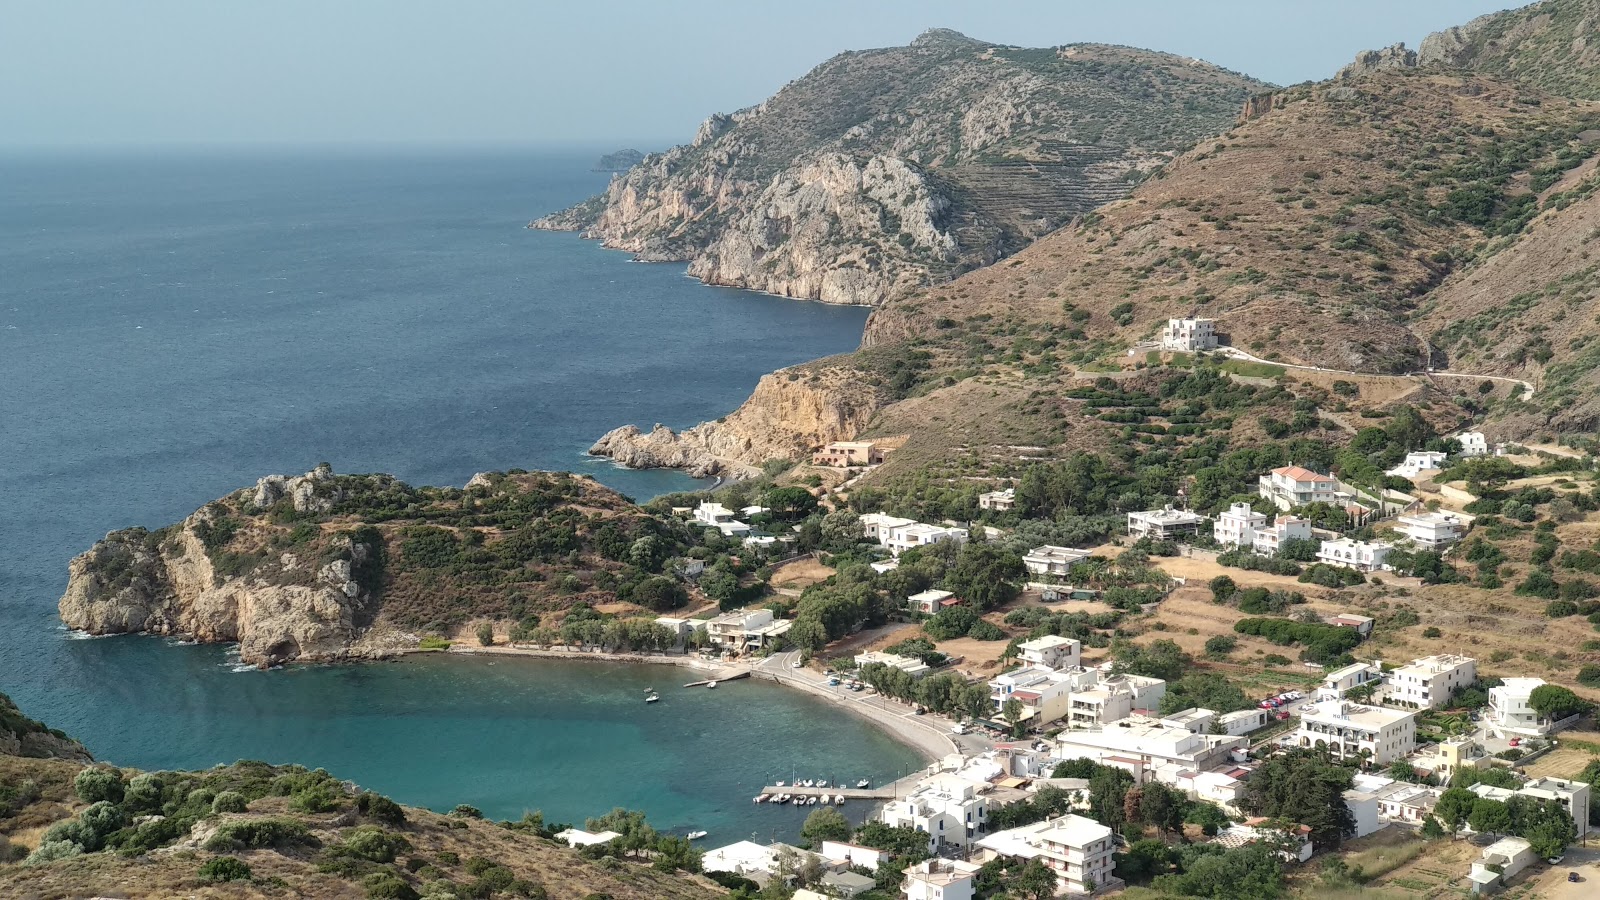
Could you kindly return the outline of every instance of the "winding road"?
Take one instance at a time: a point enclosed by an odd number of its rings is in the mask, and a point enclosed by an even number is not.
[[[1530,382],[1509,377],[1433,370],[1394,376],[1295,364],[1261,358],[1232,346],[1218,346],[1217,351],[1232,358],[1290,369],[1373,378],[1440,377],[1473,379],[1516,384],[1522,388],[1521,401],[1531,401],[1536,387]]]

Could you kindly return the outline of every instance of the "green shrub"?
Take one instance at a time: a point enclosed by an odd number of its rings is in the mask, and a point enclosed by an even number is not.
[[[411,850],[411,843],[403,836],[387,832],[375,826],[361,826],[347,833],[341,846],[336,848],[338,853],[376,863],[390,863],[401,853]]]
[[[27,866],[40,865],[54,861],[81,855],[84,851],[80,845],[71,841],[45,841],[24,859],[23,865]]]
[[[1576,679],[1579,684],[1589,687],[1600,687],[1600,665],[1591,665],[1582,666],[1577,674]]]
[[[419,641],[418,645],[419,649],[428,650],[448,650],[452,642],[441,637],[431,635],[422,637]]]
[[[210,883],[220,883],[232,881],[249,881],[252,877],[252,872],[248,865],[235,857],[221,856],[208,861],[201,866],[198,873],[201,880]]]
[[[242,813],[247,811],[248,803],[243,795],[234,791],[223,791],[216,795],[212,802],[211,807],[213,813]]]
[[[291,795],[289,806],[295,811],[313,814],[327,812],[338,808],[343,798],[335,789],[326,784],[316,784],[297,790]]]
[[[91,826],[79,820],[71,820],[55,823],[42,835],[42,844],[69,842],[80,846],[84,851],[92,852],[102,848],[102,837]]]
[[[459,804],[452,809],[449,815],[459,818],[466,818],[483,819],[483,813],[477,808],[467,804]]]
[[[263,819],[233,822],[223,825],[202,847],[211,852],[228,852],[245,849],[286,848],[296,846],[317,846],[321,843],[309,831],[305,825],[295,820],[283,819]]]
[[[396,874],[392,872],[376,872],[365,877],[361,882],[371,900],[419,900],[420,896],[418,892]]]
[[[119,774],[112,770],[101,768],[88,768],[78,773],[74,780],[74,791],[80,799],[87,803],[103,802],[120,803],[124,796],[124,786]]]
[[[361,815],[389,825],[400,826],[406,824],[407,820],[403,808],[392,800],[382,795],[370,792],[365,792],[357,797],[357,810]]]

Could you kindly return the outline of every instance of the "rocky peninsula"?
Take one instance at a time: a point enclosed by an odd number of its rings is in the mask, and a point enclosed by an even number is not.
[[[660,554],[684,547],[692,538],[678,525],[662,521],[592,480],[566,474],[514,472],[479,474],[464,488],[415,488],[387,475],[337,475],[325,465],[299,476],[272,475],[205,506],[180,523],[154,531],[134,528],[113,532],[70,562],[68,586],[58,605],[61,619],[70,628],[95,635],[141,633],[182,636],[209,643],[238,642],[242,661],[264,667],[295,660],[329,661],[383,657],[417,647],[421,635],[452,633],[473,618],[522,620],[535,610],[565,608],[581,600],[613,599],[645,576],[616,562],[639,537],[654,536]]]

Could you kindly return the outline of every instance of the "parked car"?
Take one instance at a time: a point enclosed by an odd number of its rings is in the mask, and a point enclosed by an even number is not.
[[[1290,712],[1286,711],[1279,711],[1276,715],[1275,719],[1280,720],[1288,720],[1291,716]]]

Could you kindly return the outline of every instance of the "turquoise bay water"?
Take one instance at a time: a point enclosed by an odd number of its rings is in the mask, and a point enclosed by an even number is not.
[[[801,777],[889,777],[915,764],[910,752],[808,697],[758,683],[670,693],[648,710],[635,695],[686,681],[677,669],[438,657],[368,666],[237,673],[222,648],[177,646],[152,638],[67,640],[54,618],[68,560],[110,529],[139,524],[157,528],[268,472],[300,472],[325,459],[341,472],[388,471],[415,483],[461,485],[477,471],[522,467],[583,471],[639,499],[694,484],[673,472],[628,472],[582,455],[594,438],[620,423],[687,425],[726,413],[772,368],[855,347],[866,312],[705,287],[683,277],[683,266],[639,265],[573,236],[525,231],[526,219],[580,199],[604,185],[584,155],[462,153],[447,155],[0,158],[0,676],[0,691],[110,760],[146,768],[198,767],[245,757],[317,765],[408,802],[444,808],[467,801],[498,817],[534,808],[571,820],[621,804],[645,808],[659,824],[748,834],[793,826],[801,814],[750,804],[751,785],[798,765]]]

